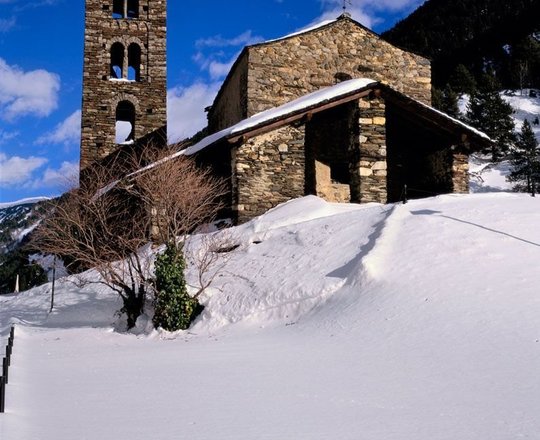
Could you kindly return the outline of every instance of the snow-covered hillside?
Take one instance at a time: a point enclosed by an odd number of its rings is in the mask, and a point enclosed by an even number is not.
[[[50,198],[40,197],[39,198],[25,199],[16,202],[4,203],[0,203],[0,255],[15,248],[37,225],[39,220],[39,213],[43,211],[43,205]]]
[[[511,171],[511,164],[507,161],[503,161],[498,164],[493,164],[488,156],[472,155],[470,161],[471,183],[471,193],[485,192],[512,191],[512,184],[505,179]],[[533,125],[535,118],[540,118],[540,96],[536,97],[530,97],[528,88],[522,91],[506,91],[501,93],[501,97],[513,107],[514,111],[513,117],[516,127],[516,131],[519,132],[525,119],[530,123],[538,141],[540,142],[540,125]],[[462,114],[466,113],[467,106],[469,101],[468,96],[463,96],[459,102],[459,107]]]
[[[58,284],[56,310],[48,316],[49,286],[0,299],[0,339],[5,338],[10,322],[18,325],[7,395],[7,413],[0,416],[0,436],[9,440],[86,438],[91,439],[267,439],[502,440],[537,437],[540,430],[540,269],[540,199],[525,195],[500,193],[441,197],[412,201],[405,205],[336,205],[310,196],[281,205],[260,218],[231,230],[240,247],[230,253],[223,275],[205,298],[206,310],[190,331],[173,334],[144,331],[137,336],[114,332],[114,312],[121,305],[113,293],[93,287],[81,289],[65,280]]]

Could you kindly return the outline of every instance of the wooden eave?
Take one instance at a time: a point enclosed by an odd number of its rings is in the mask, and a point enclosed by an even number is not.
[[[257,125],[235,133],[225,137],[230,144],[235,144],[240,140],[246,140],[255,136],[269,132],[286,125],[302,120],[309,121],[316,114],[324,111],[361,98],[367,96],[375,90],[373,84],[364,88],[357,90],[346,95],[307,107],[301,110],[263,122]]]
[[[389,86],[379,83],[372,83],[364,87],[344,95],[311,105],[300,110],[276,117],[240,131],[226,135],[206,147],[207,148],[225,142],[233,146],[239,143],[244,143],[250,138],[270,132],[280,127],[298,122],[304,123],[309,121],[316,114],[373,94],[373,96],[381,96],[388,102],[394,105],[403,112],[404,116],[413,121],[417,121],[428,129],[438,133],[442,132],[450,138],[454,140],[456,144],[469,151],[491,147],[493,141],[482,136],[474,130],[444,114],[405,95],[393,89]]]

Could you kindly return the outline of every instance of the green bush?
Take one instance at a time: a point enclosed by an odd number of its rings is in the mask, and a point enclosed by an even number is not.
[[[193,320],[200,312],[200,308],[198,300],[190,297],[187,291],[184,274],[185,266],[185,262],[182,250],[177,248],[172,245],[168,245],[164,253],[158,256],[156,260],[155,272],[156,278],[156,296],[154,305],[155,309],[153,321],[156,328],[160,327],[168,331],[184,330],[188,328]]]

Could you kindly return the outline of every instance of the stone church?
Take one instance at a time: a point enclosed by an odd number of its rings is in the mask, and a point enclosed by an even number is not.
[[[468,156],[470,152],[487,146],[491,142],[486,135],[432,108],[430,61],[393,46],[346,14],[338,18],[282,38],[246,47],[235,62],[208,112],[207,136],[197,142],[182,143],[189,146],[183,154],[194,157],[201,166],[208,166],[228,183],[227,205],[231,216],[241,223],[285,201],[309,194],[315,194],[329,201],[358,203],[371,202],[387,203],[401,200],[406,189],[410,197],[422,197],[453,192],[468,193]],[[119,149],[134,147],[125,144],[138,139],[163,136],[166,131],[166,0],[87,0],[81,169]],[[121,122],[130,124],[125,139],[118,140],[118,127]]]

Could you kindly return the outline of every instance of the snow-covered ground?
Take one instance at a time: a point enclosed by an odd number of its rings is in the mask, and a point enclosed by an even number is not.
[[[511,105],[514,110],[513,118],[516,126],[516,130],[519,132],[525,119],[529,121],[538,141],[540,142],[540,125],[534,125],[533,122],[536,118],[540,118],[540,96],[535,98],[529,96],[529,90],[525,89],[521,95],[521,91],[511,92],[506,92],[501,95],[504,100]]]
[[[263,216],[231,231],[240,247],[227,255],[229,259],[213,290],[204,299],[206,310],[189,332],[124,334],[114,330],[114,312],[121,304],[111,292],[93,287],[79,289],[67,280],[58,283],[56,310],[48,316],[49,285],[16,295],[0,297],[0,340],[6,337],[10,323],[18,325],[7,395],[7,413],[0,416],[0,438],[12,440],[137,439],[306,439],[456,440],[540,438],[540,269],[540,199],[520,194],[451,195],[413,201],[405,205],[337,205],[310,196],[281,205]]]

